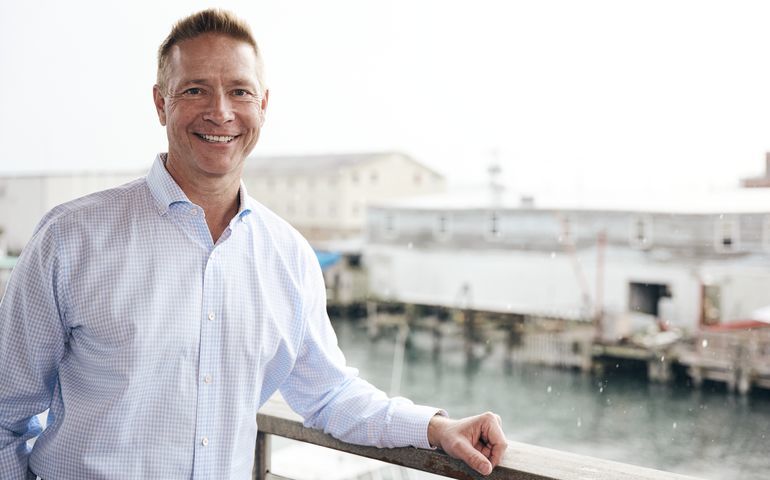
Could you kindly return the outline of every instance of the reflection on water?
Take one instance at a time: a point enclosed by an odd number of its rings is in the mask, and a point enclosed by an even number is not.
[[[737,479],[756,480],[770,478],[770,395],[762,391],[745,398],[718,391],[698,390],[676,385],[668,386],[648,384],[644,378],[610,373],[603,378],[562,370],[529,366],[506,371],[499,356],[493,355],[471,370],[464,366],[462,352],[444,352],[441,362],[434,362],[427,351],[408,354],[399,393],[419,403],[441,406],[457,417],[493,410],[503,416],[507,437],[517,441],[710,479]],[[350,364],[358,368],[362,376],[383,390],[390,391],[394,347],[393,339],[385,338],[372,344],[364,331],[347,322],[339,321],[335,325],[341,346]]]

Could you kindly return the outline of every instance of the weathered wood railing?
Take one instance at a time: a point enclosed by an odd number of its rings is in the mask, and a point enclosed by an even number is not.
[[[349,444],[335,439],[321,431],[305,428],[299,416],[295,413],[279,398],[272,398],[258,413],[259,432],[256,448],[254,476],[255,480],[288,480],[271,472],[270,457],[270,435],[276,435],[402,466],[462,480],[486,478],[492,480],[682,480],[694,478],[671,473],[568,453],[511,441],[503,461],[489,476],[483,477],[470,469],[461,462],[450,457],[443,452],[410,448],[380,449]]]

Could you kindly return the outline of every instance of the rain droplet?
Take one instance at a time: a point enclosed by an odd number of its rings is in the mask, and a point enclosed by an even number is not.
[[[556,253],[555,252],[551,252],[550,256],[552,259],[556,257]]]
[[[604,388],[602,387],[599,388],[599,393],[603,393]]]
[[[665,361],[665,356],[661,356],[660,361],[663,362]]]
[[[703,339],[701,344],[703,348],[706,348],[708,345],[708,341],[707,339]]]
[[[550,393],[552,392],[552,387],[549,385],[547,388],[547,392]]]
[[[579,416],[577,419],[577,427],[581,427],[582,425],[582,420]]]
[[[677,422],[673,422],[672,428],[675,429],[677,428]]]
[[[407,246],[408,249],[412,249],[413,247],[413,243],[411,242],[409,242]]]

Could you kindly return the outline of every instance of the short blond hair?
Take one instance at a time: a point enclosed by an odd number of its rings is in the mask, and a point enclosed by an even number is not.
[[[175,24],[169,34],[159,47],[158,55],[157,83],[162,93],[166,94],[170,53],[173,46],[181,42],[209,33],[225,35],[248,44],[254,49],[257,62],[257,78],[263,94],[266,87],[264,81],[264,67],[260,50],[248,24],[231,12],[225,10],[212,8],[195,13],[180,20]]]

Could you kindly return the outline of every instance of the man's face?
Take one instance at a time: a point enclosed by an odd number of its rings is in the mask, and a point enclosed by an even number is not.
[[[255,52],[249,44],[223,35],[205,34],[176,44],[170,52],[166,91],[162,92],[156,84],[153,92],[155,104],[161,124],[166,126],[169,148],[168,161],[173,170],[187,181],[208,177],[219,177],[235,173],[239,175],[244,161],[257,142],[267,106],[267,91],[263,92],[257,77],[257,61]]]

